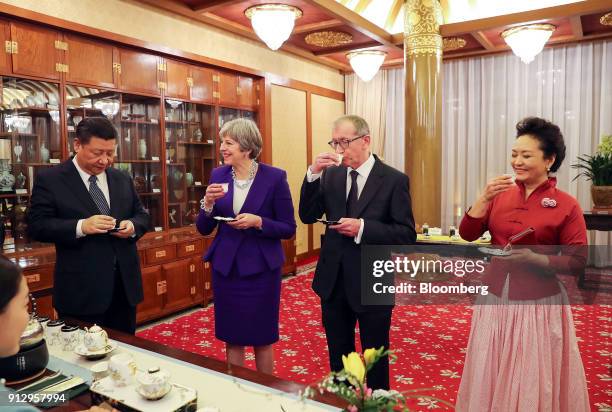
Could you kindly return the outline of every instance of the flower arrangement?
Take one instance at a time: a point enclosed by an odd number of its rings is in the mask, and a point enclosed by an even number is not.
[[[343,370],[339,372],[332,372],[316,385],[320,393],[328,392],[336,395],[346,401],[349,405],[345,410],[349,412],[379,412],[383,411],[390,412],[398,411],[405,412],[411,412],[406,403],[407,398],[418,397],[421,404],[425,403],[429,405],[440,402],[448,406],[450,410],[454,409],[453,405],[445,401],[426,395],[407,395],[408,392],[401,393],[395,390],[372,389],[367,386],[367,373],[376,363],[380,359],[385,356],[389,356],[391,364],[396,359],[395,354],[381,346],[379,349],[370,348],[365,350],[363,355],[355,352],[342,356]],[[314,395],[315,389],[310,385],[302,395],[309,398]]]

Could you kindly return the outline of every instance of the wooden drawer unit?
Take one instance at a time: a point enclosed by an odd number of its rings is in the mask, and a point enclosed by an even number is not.
[[[202,255],[204,248],[202,240],[194,240],[187,242],[179,243],[177,246],[177,256],[180,257],[195,255]]]
[[[145,252],[146,260],[146,264],[150,265],[157,264],[170,261],[176,258],[176,245],[166,245],[166,246],[148,249]]]
[[[37,291],[53,287],[53,269],[52,265],[47,267],[41,267],[37,269],[29,269],[22,272],[27,281],[30,292]]]

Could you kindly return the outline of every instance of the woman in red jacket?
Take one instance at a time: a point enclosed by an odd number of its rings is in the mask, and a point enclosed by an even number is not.
[[[576,199],[556,187],[556,179],[548,174],[558,170],[565,156],[565,145],[559,127],[541,118],[525,118],[517,124],[517,138],[513,146],[511,164],[515,174],[515,183],[509,175],[499,176],[488,183],[483,192],[463,218],[459,230],[462,238],[471,241],[490,231],[493,245],[505,246],[512,236],[528,228],[534,229],[531,239],[521,243],[535,245],[564,245],[579,251],[563,255],[533,252],[536,248],[515,248],[508,258],[493,258],[485,279],[491,293],[475,306],[464,369],[457,399],[456,411],[589,411],[588,395],[584,370],[577,343],[571,311],[566,293],[554,274],[558,272],[575,272],[585,261],[586,227],[582,211]]]

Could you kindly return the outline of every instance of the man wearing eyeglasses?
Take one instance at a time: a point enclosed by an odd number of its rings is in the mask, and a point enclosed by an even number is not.
[[[325,214],[327,221],[338,221],[326,228],[325,237],[313,282],[313,289],[321,299],[323,324],[326,332],[331,368],[335,372],[343,369],[342,356],[354,351],[355,327],[358,320],[362,348],[389,348],[389,332],[393,306],[367,306],[361,304],[361,281],[360,260],[361,244],[408,244],[416,242],[416,235],[409,191],[409,180],[406,175],[382,162],[370,150],[371,138],[368,123],[359,116],[349,115],[338,118],[333,124],[332,139],[329,143],[335,152],[319,154],[308,170],[302,185],[299,209],[300,219],[307,224],[314,223]],[[368,387],[375,389],[389,389],[389,362],[385,356],[368,373]]]

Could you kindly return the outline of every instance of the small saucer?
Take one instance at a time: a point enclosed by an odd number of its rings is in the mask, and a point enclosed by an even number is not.
[[[88,359],[93,360],[102,358],[116,349],[117,344],[109,341],[106,347],[100,350],[96,351],[91,351],[86,348],[85,345],[81,344],[76,347],[74,351],[75,353]]]
[[[153,401],[159,400],[166,396],[169,393],[172,388],[172,384],[171,383],[168,387],[167,391],[160,395],[155,397],[151,397],[145,394],[142,390],[140,386],[136,386],[136,392],[137,392],[144,398],[148,400]]]
[[[478,249],[481,253],[494,256],[510,256],[512,253],[509,251],[504,251],[503,249],[499,249],[486,247],[479,247]]]
[[[229,222],[236,221],[236,218],[234,217],[230,217],[214,216],[214,220],[215,219],[219,221],[224,221]]]

